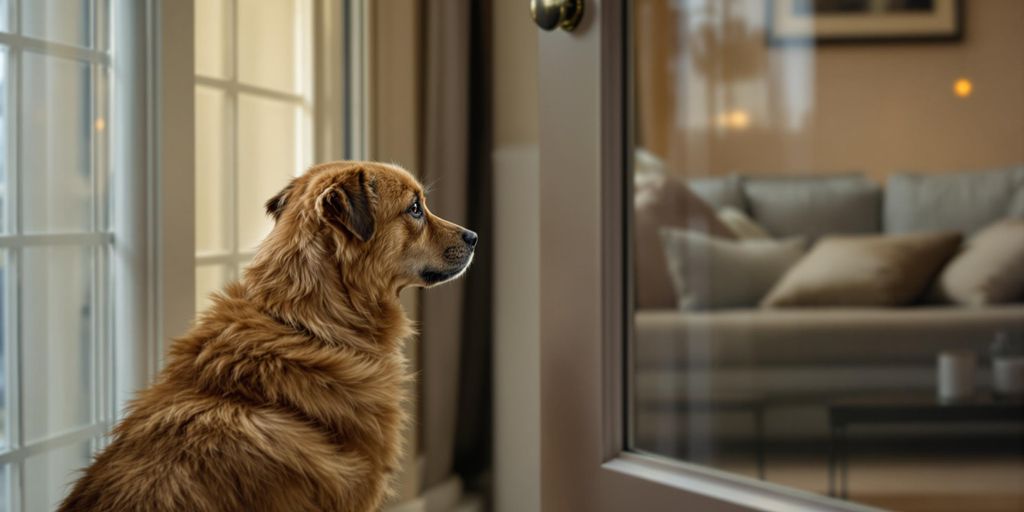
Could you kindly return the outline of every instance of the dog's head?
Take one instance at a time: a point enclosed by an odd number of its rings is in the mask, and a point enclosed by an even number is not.
[[[407,286],[432,286],[458,277],[469,267],[477,240],[476,233],[432,214],[428,208],[422,186],[406,171],[396,166],[367,162],[335,162],[314,167],[291,183],[266,203],[266,210],[276,220],[275,230],[302,230],[314,237],[325,237],[333,241],[334,256],[343,272],[355,272],[379,286],[399,290]]]

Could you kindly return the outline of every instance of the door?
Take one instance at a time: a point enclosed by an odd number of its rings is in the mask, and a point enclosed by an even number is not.
[[[661,179],[667,167],[708,169],[688,176],[691,190],[664,192],[704,239],[730,228],[707,197],[694,193],[706,177],[708,189],[729,181],[715,167],[758,165],[745,155],[774,155],[762,167],[798,181],[771,182],[784,194],[820,183],[807,169],[818,165],[830,173],[808,196],[821,209],[836,206],[828,191],[862,190],[873,199],[870,226],[842,225],[775,241],[769,251],[792,267],[819,240],[830,235],[883,236],[881,185],[905,164],[939,172],[998,167],[1012,182],[1024,169],[1005,165],[1024,162],[1024,136],[985,146],[978,131],[1024,134],[1024,110],[1018,89],[986,128],[976,117],[988,107],[967,103],[972,76],[959,76],[957,70],[991,78],[994,87],[1011,89],[996,70],[1014,69],[1004,80],[1020,80],[1021,45],[981,66],[963,55],[961,18],[955,2],[891,3],[897,19],[840,26],[800,24],[798,18],[829,9],[830,2],[584,0],[562,10],[563,17],[580,4],[584,13],[572,31],[557,28],[555,12],[539,38],[541,337],[541,501],[544,510],[855,510],[940,505],[928,488],[916,502],[874,501],[854,488],[853,499],[835,486],[866,482],[855,457],[840,458],[835,442],[845,430],[827,430],[833,402],[866,390],[870,398],[892,398],[891,390],[914,392],[921,417],[954,417],[934,399],[934,357],[945,348],[959,348],[983,357],[990,330],[1002,338],[1021,339],[1021,309],[1013,310],[970,337],[923,342],[898,354],[881,347],[873,357],[822,355],[822,365],[805,363],[819,355],[802,347],[800,311],[786,311],[766,322],[791,329],[773,341],[792,350],[760,349],[753,340],[765,333],[757,303],[780,278],[776,275],[752,298],[754,284],[745,277],[737,292],[752,311],[724,313],[671,296],[669,305],[648,308],[653,286],[673,295],[680,275],[672,270],[651,278],[651,243],[669,245],[674,234],[663,230],[644,241],[640,188]],[[920,146],[907,126],[901,126],[897,104],[880,105],[841,88],[842,77],[822,82],[825,73],[843,73],[832,57],[882,63],[871,83],[905,101],[908,116],[926,126],[937,112],[954,111],[969,127],[933,136],[955,138],[967,148],[958,162]],[[802,485],[765,473],[765,445],[806,411],[814,437],[788,439],[811,454],[810,485]],[[895,309],[836,310],[829,319],[809,313],[808,324],[824,325],[821,337],[844,331],[857,315],[886,337],[885,321],[915,322]],[[1011,439],[1020,419],[1008,421],[1009,443],[997,449],[996,479],[1008,479],[1002,504],[1008,511],[1021,504],[1021,450]],[[859,151],[834,140],[814,139],[843,119],[860,120],[863,108],[878,109],[877,129],[853,131],[850,142],[875,141],[878,152]],[[712,252],[705,251],[696,272],[709,280],[697,288],[725,284]],[[719,324],[731,313],[739,339],[725,339]],[[815,229],[830,221],[811,207],[794,221],[813,219]],[[976,416],[959,416],[954,439],[975,426]],[[906,63],[930,58],[925,70],[899,76]],[[907,37],[892,24],[913,16],[920,18]],[[649,397],[660,392],[667,397],[652,420]],[[730,430],[740,431],[736,451],[722,448]],[[929,424],[908,435],[937,450],[925,437]],[[845,163],[865,164],[867,171],[847,176]],[[689,52],[666,67],[651,63],[682,52]],[[771,387],[790,386],[817,393],[812,397]],[[767,65],[748,57],[774,51]],[[1004,17],[1020,20],[1024,12],[1014,6]],[[925,75],[935,84],[934,91],[914,81]],[[923,334],[935,324],[927,317],[919,322]],[[882,405],[873,402],[864,410],[870,418]],[[658,247],[657,265],[671,265]],[[923,95],[929,98],[919,109],[912,100]],[[789,5],[793,10],[772,11],[771,5]],[[891,148],[892,139],[903,140],[903,148]],[[920,157],[906,161],[909,147]]]
[[[627,338],[630,277],[626,271],[627,161],[631,122],[628,107],[628,1],[622,0],[585,1],[583,18],[573,32],[558,30],[541,34],[539,63],[541,166],[541,483],[544,510],[668,510],[827,509],[835,506],[826,499],[712,470],[630,451],[626,444],[626,376],[630,367]]]

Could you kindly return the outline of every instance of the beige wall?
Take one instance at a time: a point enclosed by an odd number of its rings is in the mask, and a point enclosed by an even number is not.
[[[492,84],[494,203],[494,293],[493,297],[494,327],[493,375],[494,381],[494,510],[498,512],[534,511],[540,509],[540,467],[539,282],[539,177],[537,75],[538,30],[530,19],[525,1],[495,0],[492,4]]]
[[[415,0],[390,0],[386,3],[369,2],[369,24],[367,37],[369,46],[369,96],[370,97],[368,159],[399,164],[417,175],[420,171],[419,155],[420,71],[420,3]],[[410,382],[410,394],[406,406],[414,420],[406,434],[402,467],[395,480],[396,494],[391,503],[412,503],[420,495],[422,475],[421,469],[423,449],[421,443],[422,410],[419,381]],[[402,292],[402,304],[411,319],[419,321],[420,289],[408,289]],[[421,368],[420,346],[417,340],[409,340],[404,349],[410,367],[419,372]]]
[[[768,47],[764,41],[764,9],[761,0],[712,2],[710,16],[700,15],[704,1],[637,0],[638,112],[639,142],[668,160],[673,170],[691,175],[736,171],[780,173],[862,170],[877,179],[898,170],[937,171],[981,168],[1024,162],[1024,3],[1016,0],[967,0],[965,36],[961,42]],[[723,32],[720,24],[709,33],[704,19],[719,20],[732,19],[730,39],[703,44],[703,34]],[[750,121],[746,129],[727,128],[716,122],[718,117],[738,109],[747,113]],[[975,91],[965,100],[954,95],[952,85],[959,76],[971,79]]]

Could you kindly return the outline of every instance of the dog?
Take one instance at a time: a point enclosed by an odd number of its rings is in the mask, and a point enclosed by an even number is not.
[[[422,187],[408,172],[396,166],[367,162],[335,162],[316,166],[294,179],[265,205],[275,224],[238,282],[227,285],[189,331],[170,346],[166,366],[151,386],[140,392],[112,433],[112,443],[95,456],[58,510],[65,511],[367,511],[380,509],[390,492],[390,478],[399,467],[403,429],[407,421],[402,405],[409,376],[401,347],[414,330],[399,303],[399,292],[406,287],[429,287],[460,277],[472,262],[477,234],[430,213]]]

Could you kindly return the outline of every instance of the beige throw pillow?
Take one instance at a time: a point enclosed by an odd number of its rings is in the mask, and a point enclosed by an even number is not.
[[[771,235],[763,227],[742,211],[733,207],[724,207],[718,211],[718,218],[724,224],[741,240],[754,239],[770,239]]]
[[[958,304],[976,306],[1011,302],[1024,299],[1024,219],[1005,219],[989,226],[967,241],[964,248],[944,269],[937,280],[935,288],[936,295],[942,300]]]
[[[638,308],[674,308],[676,301],[665,259],[659,232],[661,227],[680,227],[706,232],[716,236],[734,238],[728,228],[719,221],[713,209],[692,193],[682,181],[673,177],[655,176],[636,183],[634,199],[634,243],[636,290],[636,304]]]
[[[938,271],[957,251],[962,237],[956,233],[929,233],[894,236],[832,236],[822,238],[805,257],[789,270],[762,302],[763,307],[816,306],[898,306],[911,304],[924,292]]]
[[[663,228],[661,232],[669,271],[676,293],[678,307],[685,310],[719,308],[755,307],[774,284],[803,254],[806,244],[803,238],[794,238],[783,240],[731,240],[710,237],[702,233],[679,229]]]

